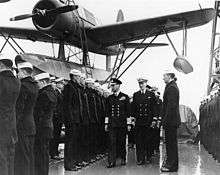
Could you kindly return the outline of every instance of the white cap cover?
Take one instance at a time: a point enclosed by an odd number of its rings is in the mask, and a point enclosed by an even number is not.
[[[17,66],[18,69],[27,68],[34,70],[33,69],[33,65],[31,63],[27,62],[20,62],[22,63],[18,63]]]
[[[39,81],[40,80],[46,79],[50,79],[50,77],[49,73],[41,73],[35,76],[35,80]]]

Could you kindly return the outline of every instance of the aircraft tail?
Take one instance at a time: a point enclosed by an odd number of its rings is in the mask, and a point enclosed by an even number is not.
[[[116,22],[120,22],[124,21],[124,15],[121,9],[118,11]]]

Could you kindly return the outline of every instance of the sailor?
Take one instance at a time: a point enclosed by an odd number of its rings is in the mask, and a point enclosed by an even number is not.
[[[96,158],[97,160],[100,159],[101,149],[102,135],[104,132],[104,130],[102,130],[102,124],[104,124],[105,117],[103,113],[102,103],[101,100],[102,92],[101,85],[98,83],[96,83],[97,87],[96,85],[96,102],[97,112],[98,122],[96,128],[97,132],[96,147],[96,154],[97,152]]]
[[[56,107],[54,111],[53,120],[53,124],[54,128],[53,133],[53,139],[51,139],[50,144],[50,157],[53,159],[60,160],[59,153],[58,149],[60,140],[61,131],[63,123],[63,95],[64,79],[62,78],[58,78],[52,81],[54,81],[54,87],[57,99],[57,102]]]
[[[80,84],[79,89],[80,89],[81,107],[80,113],[82,120],[82,122],[80,126],[79,141],[80,147],[79,145],[79,150],[81,161],[80,159],[81,166],[85,167],[86,166],[89,164],[89,132],[90,118],[90,114],[89,109],[87,92],[85,82],[86,75],[83,73],[81,73],[80,80]]]
[[[154,115],[155,114],[154,107],[155,109],[156,99],[154,93],[150,91],[147,87],[147,78],[143,77],[141,77],[137,79],[139,84],[140,90],[134,93],[133,97],[132,110],[132,116],[136,118],[135,126],[136,134],[136,147],[137,165],[142,165],[146,163],[150,163],[151,162],[152,150],[152,135],[151,131],[152,127],[155,127],[156,123],[156,119]]]
[[[131,129],[129,133],[128,131],[128,148],[132,148],[130,149],[134,148],[135,142],[135,127],[134,129],[135,123],[135,118],[133,117],[131,117]],[[131,107],[133,102],[133,97],[128,97],[130,98],[129,100]]]
[[[111,168],[116,166],[116,159],[117,157],[121,158],[121,166],[126,165],[126,140],[127,124],[127,120],[130,116],[129,98],[128,95],[124,94],[125,93],[120,92],[120,86],[122,83],[121,81],[115,78],[111,78],[111,86],[113,94],[108,97],[107,100],[107,108],[105,124],[105,130],[110,132],[109,133],[110,139],[110,144],[108,158],[108,163],[107,168]],[[120,150],[119,155],[117,155],[117,150]],[[131,127],[129,126],[128,130]]]
[[[18,139],[18,143],[16,144],[15,155],[15,174],[18,175],[33,175],[34,173],[34,141],[36,132],[36,128],[33,114],[34,108],[38,94],[38,87],[37,83],[33,78],[32,76],[33,68],[32,64],[28,62],[22,62],[17,64],[18,72],[18,77],[21,81],[21,87],[18,99],[17,98],[16,109],[16,117],[17,125]]]
[[[163,75],[163,79],[166,85],[164,92],[163,101],[163,113],[162,124],[165,131],[166,154],[166,158],[165,162],[161,168],[162,173],[163,172],[174,172],[178,171],[178,155],[177,134],[177,128],[179,127],[181,120],[180,121],[179,106],[179,91],[178,87],[176,83],[177,78],[176,78],[174,73],[172,72],[168,72]]]
[[[80,91],[79,86],[81,73],[80,71],[76,69],[72,69],[70,72],[70,81],[64,86],[63,97],[64,97],[63,101],[64,117],[65,133],[66,137],[64,153],[64,166],[65,170],[72,171],[76,171],[80,169],[81,167],[76,164],[79,164],[80,157],[79,152],[79,136],[80,126],[82,122],[81,114],[82,104],[80,96]]]
[[[20,83],[19,79],[16,78],[13,73],[12,70],[13,63],[11,59],[5,57],[5,55],[1,54],[0,55],[0,134],[0,174],[3,175],[13,175],[14,173],[14,162],[15,144],[17,141],[16,120],[16,102],[19,95],[20,87]]]
[[[161,117],[162,113],[162,100],[160,98],[160,91],[159,93],[156,89],[154,92],[156,99],[155,109],[154,112],[155,110],[155,115],[153,115],[157,118],[156,121],[156,125],[152,130],[153,137],[152,141],[153,141],[152,149],[152,153],[153,155],[155,150],[157,154],[158,153],[159,153],[160,137],[161,122],[162,116]]]
[[[87,92],[88,101],[90,117],[89,138],[89,149],[90,163],[92,163],[96,161],[96,156],[97,152],[96,149],[97,135],[97,131],[98,117],[96,98],[95,85],[95,80],[91,78],[87,78],[86,81],[86,86],[88,87]]]
[[[53,116],[57,101],[56,95],[53,88],[50,83],[50,75],[47,73],[41,73],[35,76],[35,80],[38,81],[39,91],[34,111],[34,115],[36,127],[35,148],[34,146],[35,156],[35,175],[48,175],[49,167],[49,143],[50,141],[53,137]]]

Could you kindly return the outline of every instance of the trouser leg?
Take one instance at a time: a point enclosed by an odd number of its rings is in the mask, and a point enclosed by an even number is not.
[[[116,139],[117,129],[115,128],[111,128],[109,131],[110,143],[109,147],[108,162],[111,163],[116,163],[116,150],[117,152],[116,148],[117,150],[116,145],[116,141],[117,137]]]

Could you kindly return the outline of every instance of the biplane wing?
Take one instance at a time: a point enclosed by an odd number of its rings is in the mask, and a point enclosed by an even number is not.
[[[118,44],[129,42],[135,40],[141,39],[147,37],[155,36],[156,34],[160,33],[162,28],[166,28],[165,29],[167,33],[172,32],[178,31],[183,29],[183,23],[185,23],[187,28],[191,28],[203,25],[207,23],[214,18],[215,10],[211,8],[206,9],[197,10],[165,16],[147,19],[138,20],[134,21],[126,22],[122,22],[109,25],[101,26],[94,27],[87,31],[87,36],[98,43],[105,47]]]
[[[163,27],[167,33],[172,32],[178,31],[183,29],[183,23],[185,23],[186,28],[191,28],[195,27],[200,26],[207,23],[214,18],[215,10],[211,8],[208,9],[205,9],[187,12],[165,16],[147,19],[138,20],[134,21],[126,22],[121,22],[110,25],[97,26],[84,29],[86,30],[87,38],[94,43],[96,43],[96,48],[95,52],[99,53],[103,49],[109,46],[120,44],[124,44],[128,42],[144,38],[153,36],[157,34],[162,34],[161,31]],[[50,35],[49,30],[48,32],[42,31],[35,29],[22,28],[6,27],[0,27],[0,34],[4,36],[9,36],[14,38],[25,39],[29,40],[36,41],[59,43],[59,38],[53,35]],[[76,46],[76,42],[67,40],[67,43]],[[89,46],[89,51],[94,52],[92,46]],[[98,44],[99,46],[100,51],[96,49]],[[131,47],[131,45],[128,46]]]

